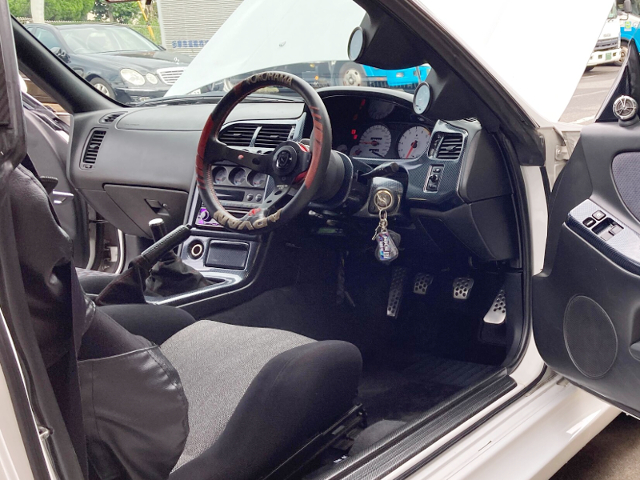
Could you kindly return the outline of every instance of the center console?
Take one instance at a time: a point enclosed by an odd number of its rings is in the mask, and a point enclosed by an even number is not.
[[[236,282],[245,279],[255,261],[257,252],[262,241],[260,235],[243,234],[227,231],[215,221],[201,200],[197,189],[193,194],[189,212],[188,222],[193,226],[192,235],[183,245],[180,255],[185,263],[198,270],[207,278],[231,282]],[[273,187],[273,181],[263,174],[231,164],[215,166],[213,171],[216,194],[229,213],[240,218],[253,208],[259,206],[263,199]]]

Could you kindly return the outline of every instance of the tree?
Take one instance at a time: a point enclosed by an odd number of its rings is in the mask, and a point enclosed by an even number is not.
[[[140,10],[137,2],[127,3],[108,4],[102,0],[95,0],[93,8],[93,12],[97,20],[106,21],[129,24],[140,15]]]
[[[86,20],[87,13],[92,10],[94,4],[94,0],[45,0],[45,19],[49,20],[68,21],[79,21]]]
[[[11,14],[17,17],[31,17],[30,4],[30,0],[9,0],[9,7]]]

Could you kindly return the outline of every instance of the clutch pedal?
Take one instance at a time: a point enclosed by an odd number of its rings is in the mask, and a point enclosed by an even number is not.
[[[497,325],[504,323],[506,316],[507,309],[506,304],[505,290],[502,287],[498,293],[491,306],[489,310],[484,317],[484,322],[488,324]]]
[[[394,267],[392,270],[392,276],[387,307],[387,316],[396,319],[398,318],[399,311],[403,297],[404,291],[404,287],[408,273],[408,268],[404,267]]]
[[[420,295],[426,295],[427,291],[429,287],[432,283],[435,277],[431,274],[423,273],[417,273],[414,279],[413,293]]]
[[[464,301],[467,300],[471,293],[474,283],[474,279],[470,277],[458,277],[454,279],[453,286],[453,298],[456,300],[460,300]]]

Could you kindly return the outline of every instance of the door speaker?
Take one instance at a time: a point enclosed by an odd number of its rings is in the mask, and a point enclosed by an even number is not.
[[[612,367],[617,355],[618,341],[614,326],[610,318],[602,307],[591,298],[578,295],[571,299],[565,311],[563,328],[566,347],[573,363],[582,374],[591,378],[599,378],[605,375]]]

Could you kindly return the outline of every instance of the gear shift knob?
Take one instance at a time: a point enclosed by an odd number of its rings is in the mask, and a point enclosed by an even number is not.
[[[164,220],[160,218],[155,218],[149,222],[149,226],[151,230],[154,242],[157,242],[164,237],[167,233],[167,229]]]

